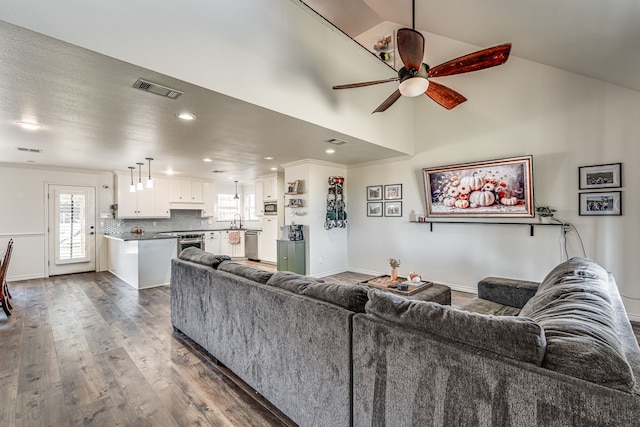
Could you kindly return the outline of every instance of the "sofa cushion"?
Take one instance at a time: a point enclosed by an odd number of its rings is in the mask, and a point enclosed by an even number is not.
[[[510,358],[539,365],[542,361],[546,345],[544,333],[540,325],[530,319],[508,316],[493,316],[459,310],[432,302],[409,300],[401,296],[377,290],[369,290],[369,301],[366,305],[366,312],[370,314],[400,325],[409,327]]]
[[[225,255],[215,255],[195,247],[188,247],[181,251],[178,257],[180,259],[196,263],[203,265],[212,267],[216,270],[222,261],[229,260],[232,259]]]
[[[629,392],[634,388],[635,380],[631,367],[627,360],[615,326],[615,314],[608,292],[608,274],[604,269],[592,261],[584,258],[573,258],[556,267],[544,280],[538,292],[523,308],[520,314],[536,321],[544,328],[547,342],[547,350],[541,366],[608,387]]]
[[[324,280],[297,274],[292,272],[280,271],[273,274],[267,284],[287,290],[291,292],[334,304],[352,311],[364,313],[364,306],[367,300],[367,292],[366,288],[360,286],[334,283],[325,283]]]
[[[219,271],[224,271],[262,284],[266,284],[273,274],[273,273],[246,265],[239,263],[231,261],[225,261],[220,264],[218,268]]]
[[[270,278],[266,284],[287,290],[295,293],[299,293],[308,285],[316,283],[322,283],[325,281],[287,271],[277,271]]]
[[[361,313],[365,313],[365,306],[368,300],[367,288],[357,285],[334,283],[315,283],[302,289],[301,294],[309,297],[328,302],[333,304],[355,312]]]

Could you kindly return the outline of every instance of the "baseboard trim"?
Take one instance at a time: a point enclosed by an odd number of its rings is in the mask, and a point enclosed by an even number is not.
[[[26,280],[39,279],[45,278],[46,276],[40,273],[38,274],[32,274],[17,276],[7,277],[7,281],[8,283],[13,282]]]

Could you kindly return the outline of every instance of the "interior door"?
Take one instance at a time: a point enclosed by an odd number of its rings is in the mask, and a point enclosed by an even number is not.
[[[49,209],[48,239],[49,243],[49,275],[57,275],[92,271],[96,270],[95,253],[95,187],[49,185],[48,191]]]

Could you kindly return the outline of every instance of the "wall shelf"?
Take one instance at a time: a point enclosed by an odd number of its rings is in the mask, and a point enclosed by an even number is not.
[[[451,224],[492,225],[507,225],[524,226],[528,226],[530,230],[530,236],[534,236],[534,228],[537,226],[569,226],[569,224],[560,222],[556,223],[546,223],[508,222],[504,222],[472,221],[474,222],[468,221],[410,221],[410,223],[423,224],[429,224],[430,232],[433,232],[433,224]]]

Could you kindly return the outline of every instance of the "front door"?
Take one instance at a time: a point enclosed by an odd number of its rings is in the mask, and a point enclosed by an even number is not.
[[[57,275],[92,271],[96,270],[95,255],[95,187],[49,185],[48,189],[49,211],[49,225],[48,229],[49,251],[49,275]]]

